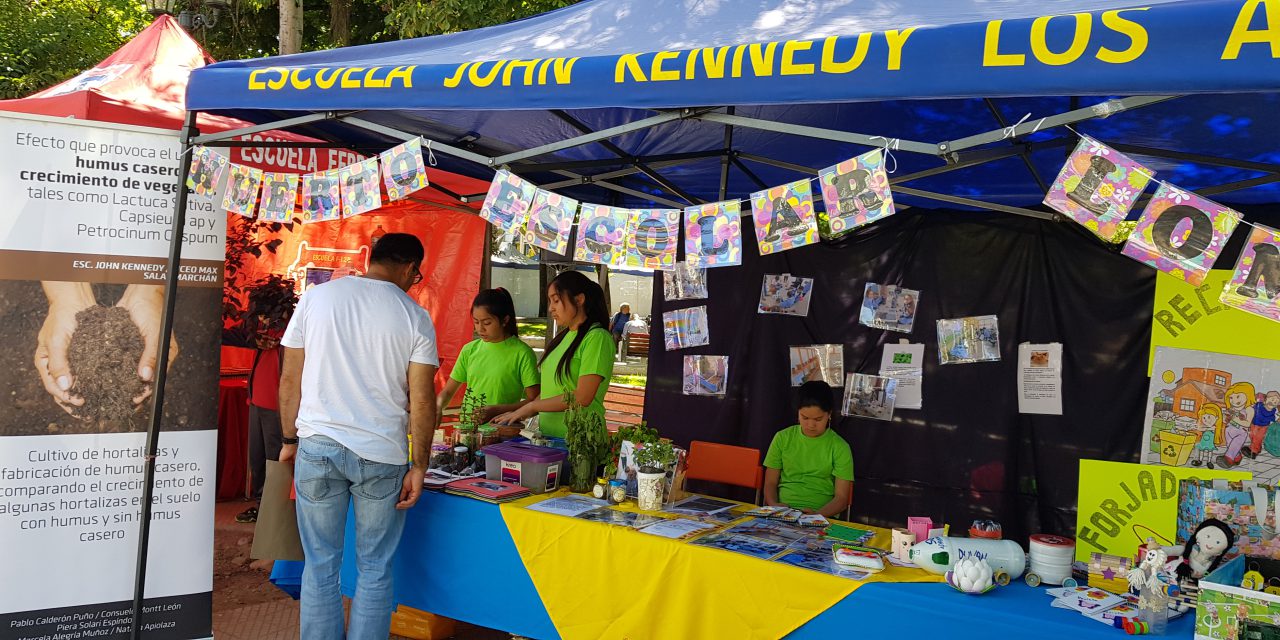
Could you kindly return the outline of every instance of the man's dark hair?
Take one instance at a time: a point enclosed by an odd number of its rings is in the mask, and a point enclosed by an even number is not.
[[[371,252],[370,261],[376,263],[399,265],[418,263],[423,261],[425,254],[421,241],[414,235],[403,233],[389,233],[382,236],[374,246]]]

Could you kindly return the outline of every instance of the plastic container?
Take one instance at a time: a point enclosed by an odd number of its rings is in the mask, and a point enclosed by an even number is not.
[[[997,540],[951,537],[933,537],[917,543],[912,547],[909,554],[912,562],[921,568],[942,576],[960,559],[966,557],[977,557],[985,559],[994,571],[1005,573],[1011,580],[1021,576],[1026,567],[1027,556],[1019,544],[1011,540]]]
[[[486,477],[491,480],[500,480],[522,485],[535,493],[541,493],[553,491],[558,488],[567,452],[557,449],[532,445],[527,443],[505,442],[484,448],[486,463]]]

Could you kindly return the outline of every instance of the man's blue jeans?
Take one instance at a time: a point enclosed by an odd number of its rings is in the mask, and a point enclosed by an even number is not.
[[[395,509],[408,465],[392,465],[365,460],[332,439],[316,435],[300,440],[295,467],[298,525],[305,556],[305,565],[302,579],[300,624],[302,640],[343,640],[344,634],[343,609],[339,581],[349,503],[354,502],[358,581],[350,612],[350,632],[344,636],[352,640],[384,640],[388,637],[393,603],[392,558],[398,546],[405,521],[403,512]]]

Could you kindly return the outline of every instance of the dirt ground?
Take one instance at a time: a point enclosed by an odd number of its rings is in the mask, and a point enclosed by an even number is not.
[[[223,611],[270,601],[288,599],[288,595],[269,582],[270,562],[254,562],[248,558],[253,538],[254,525],[235,522],[234,516],[253,504],[241,500],[218,502],[215,518],[214,582],[213,601],[214,611]]]

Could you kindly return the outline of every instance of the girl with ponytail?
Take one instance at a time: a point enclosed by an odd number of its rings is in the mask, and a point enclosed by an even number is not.
[[[494,422],[509,424],[538,414],[542,435],[564,438],[565,434],[565,393],[572,393],[576,403],[588,411],[604,414],[603,402],[613,370],[614,343],[608,328],[609,316],[602,288],[579,271],[566,271],[552,280],[547,289],[549,314],[562,328],[547,346],[540,367],[540,398],[496,418]]]
[[[463,347],[452,370],[449,381],[437,398],[437,418],[441,416],[463,383],[475,392],[484,394],[485,406],[480,410],[479,423],[486,422],[494,416],[515,410],[538,396],[539,384],[536,357],[532,349],[519,339],[512,296],[503,288],[482,290],[475,298],[472,307],[473,328],[479,337]]]

